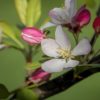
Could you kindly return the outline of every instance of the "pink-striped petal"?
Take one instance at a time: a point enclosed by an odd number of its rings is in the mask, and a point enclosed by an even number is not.
[[[39,44],[43,39],[45,36],[42,31],[36,28],[32,27],[27,27],[23,29],[21,35],[22,39],[27,42],[27,43],[31,45],[35,44]]]

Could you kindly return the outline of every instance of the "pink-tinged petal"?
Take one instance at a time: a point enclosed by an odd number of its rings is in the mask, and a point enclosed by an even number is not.
[[[37,36],[37,37],[42,35],[43,34],[42,31],[34,27],[27,27],[23,29],[22,32],[26,34],[28,33],[28,35]]]
[[[33,72],[29,78],[30,81],[34,83],[38,83],[42,82],[47,81],[50,79],[51,75],[50,73],[46,72],[40,68],[37,69]]]
[[[50,73],[56,72],[60,72],[61,71],[64,69],[64,66],[66,62],[64,59],[52,59],[50,60],[49,60],[45,62],[41,65],[43,70]]]
[[[96,17],[93,23],[93,27],[95,31],[95,32],[100,34],[100,17]]]
[[[50,18],[51,17],[53,23],[57,24],[55,25],[64,24],[66,21],[66,15],[64,9],[60,8],[56,8],[52,9],[49,13]]]
[[[77,12],[73,19],[76,23],[77,24],[81,27],[84,27],[82,26],[86,25],[90,22],[91,16],[91,15],[88,9],[85,8],[85,6],[82,6]]]
[[[42,31],[36,28],[32,27],[27,27],[23,29],[21,35],[22,39],[31,45],[36,44],[42,43],[41,42],[45,36],[44,35]]]

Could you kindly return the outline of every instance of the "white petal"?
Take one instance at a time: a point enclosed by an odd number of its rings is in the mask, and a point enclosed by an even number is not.
[[[41,45],[43,53],[47,55],[47,56],[54,57],[58,57],[59,55],[57,52],[57,48],[58,50],[59,46],[54,39],[44,39],[43,41],[42,39]]]
[[[62,22],[56,19],[52,18],[51,17],[52,23],[54,23],[56,25],[60,25],[64,22]]]
[[[61,26],[59,26],[61,25],[57,26],[55,34],[56,42],[62,47],[60,48],[69,49],[71,48],[71,45],[66,33],[65,34]]]
[[[70,4],[71,0],[65,0],[65,6],[67,11],[71,6],[71,2]],[[73,1],[74,1],[75,0],[73,0]]]
[[[79,55],[86,55],[91,51],[91,47],[90,43],[88,39],[85,38],[81,40],[78,44],[72,51],[72,55],[78,56]]]
[[[65,0],[65,9],[67,16],[71,17],[69,18],[71,19],[76,13],[76,0]]]
[[[40,28],[41,30],[45,30],[43,29],[50,27],[55,26],[55,24],[50,22],[47,23]]]
[[[59,72],[63,70],[63,67],[65,63],[65,60],[63,59],[53,59],[45,62],[41,65],[43,70],[50,73],[55,72]]]
[[[60,8],[55,8],[49,12],[49,16],[50,16],[53,22],[53,23],[58,24],[64,24],[66,21],[66,15],[64,9]]]
[[[76,67],[79,63],[80,62],[76,60],[72,60],[70,59],[64,66],[64,68],[71,68]]]

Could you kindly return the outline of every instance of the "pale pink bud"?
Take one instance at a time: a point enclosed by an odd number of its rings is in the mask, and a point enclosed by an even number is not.
[[[33,72],[29,78],[30,81],[34,83],[39,83],[44,81],[48,81],[50,79],[51,75],[50,73],[46,72],[40,68],[37,69]]]
[[[23,29],[22,32],[21,36],[23,40],[27,42],[28,44],[32,45],[41,43],[42,40],[45,36],[42,31],[36,28],[32,27],[27,27]]]

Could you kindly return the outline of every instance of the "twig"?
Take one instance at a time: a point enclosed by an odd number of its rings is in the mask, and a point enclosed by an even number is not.
[[[100,72],[100,67],[98,68],[92,68],[85,71],[79,74],[80,77],[76,77],[76,80],[73,76],[73,72],[75,71],[72,70],[66,73],[61,76],[57,77],[57,78],[50,81],[40,86],[39,87],[40,92],[41,90],[40,100],[43,100],[49,97],[59,93],[63,91],[64,91],[72,86],[82,80],[90,76],[95,73]]]

